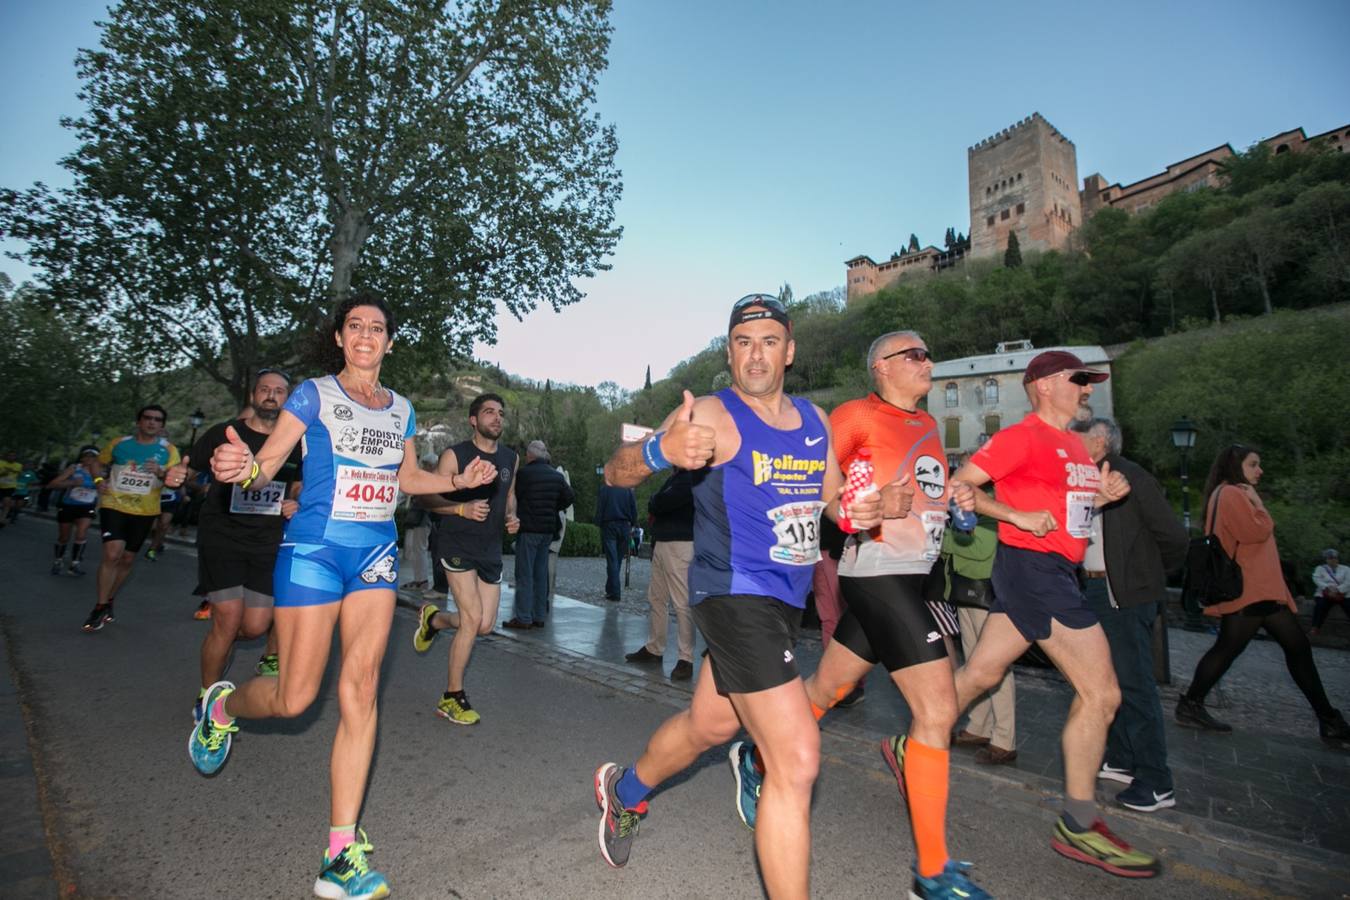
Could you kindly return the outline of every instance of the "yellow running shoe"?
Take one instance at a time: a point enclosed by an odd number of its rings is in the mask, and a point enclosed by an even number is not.
[[[461,725],[476,725],[481,719],[480,714],[473,709],[466,695],[461,693],[460,698],[443,696],[437,705],[436,714],[450,722]]]
[[[1156,857],[1134,848],[1112,832],[1099,817],[1087,830],[1080,832],[1072,831],[1062,816],[1057,822],[1051,844],[1054,850],[1064,856],[1102,869],[1119,877],[1147,878],[1156,876],[1162,867]]]
[[[419,615],[419,622],[413,636],[413,645],[416,652],[423,653],[430,649],[438,630],[431,627],[431,620],[434,615],[439,612],[439,608],[433,604],[427,603],[420,608]]]

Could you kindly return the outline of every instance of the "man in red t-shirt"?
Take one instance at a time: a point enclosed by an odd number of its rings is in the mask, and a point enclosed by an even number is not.
[[[995,601],[973,653],[955,676],[959,707],[964,708],[1000,681],[1012,663],[1036,642],[1077,692],[1063,731],[1065,802],[1051,845],[1060,854],[1125,877],[1152,877],[1161,869],[1155,856],[1133,849],[1109,830],[1097,811],[1094,782],[1102,761],[1108,729],[1121,699],[1104,632],[1084,600],[1077,577],[1095,510],[1128,494],[1129,483],[1106,465],[1099,472],[1077,436],[1066,430],[1097,384],[1109,375],[1088,368],[1072,353],[1056,350],[1039,353],[1028,366],[1023,379],[1032,410],[1021,422],[995,434],[953,478],[977,487],[993,481],[997,499],[976,491],[976,511],[999,520],[999,544],[992,576]]]

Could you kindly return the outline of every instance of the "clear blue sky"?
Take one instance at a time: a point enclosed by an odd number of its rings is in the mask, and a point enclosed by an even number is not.
[[[1312,0],[1103,3],[1098,0],[944,4],[865,0],[832,4],[801,0],[771,2],[616,0],[610,67],[600,84],[600,112],[617,126],[625,188],[617,219],[626,230],[610,271],[583,285],[588,298],[556,315],[548,309],[501,323],[499,342],[479,354],[522,376],[594,385],[606,379],[637,388],[649,363],[656,379],[721,332],[730,302],[745,293],[791,284],[797,297],[844,284],[843,260],[858,253],[885,257],[915,232],[924,243],[940,243],[946,227],[969,231],[966,147],[1037,110],[1077,145],[1079,177],[1095,172],[1125,184],[1225,141],[1239,148],[1298,125],[1313,134],[1350,123],[1350,60],[1343,47],[1350,32],[1350,3]],[[66,184],[56,160],[74,146],[57,119],[81,112],[72,62],[77,47],[95,45],[103,2],[0,0],[0,185],[20,188],[35,180]],[[18,280],[30,274],[20,263],[0,259],[0,268]]]

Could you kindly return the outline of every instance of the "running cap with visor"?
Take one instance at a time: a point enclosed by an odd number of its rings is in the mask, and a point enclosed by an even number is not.
[[[776,296],[762,293],[753,293],[740,298],[733,306],[729,319],[728,334],[738,325],[750,321],[769,319],[780,322],[791,335],[792,324],[784,304]],[[762,309],[751,309],[751,307],[762,307]]]
[[[1109,378],[1108,373],[1089,368],[1075,354],[1060,350],[1049,350],[1039,354],[1030,361],[1025,372],[1023,383],[1027,384],[1065,371],[1084,373],[1090,383],[1102,382]]]

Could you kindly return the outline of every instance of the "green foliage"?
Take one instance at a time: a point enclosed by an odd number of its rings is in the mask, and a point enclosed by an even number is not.
[[[1350,425],[1340,411],[1350,407],[1350,383],[1337,371],[1350,333],[1350,309],[1340,307],[1298,315],[1276,312],[1274,316],[1134,346],[1115,362],[1115,411],[1125,435],[1126,454],[1160,472],[1176,472],[1179,453],[1170,445],[1170,424],[1185,414],[1200,430],[1190,458],[1193,510],[1198,509],[1209,464],[1221,448],[1235,442],[1251,445],[1259,449],[1265,474],[1259,488],[1275,518],[1282,556],[1310,566],[1322,548],[1350,541]]]
[[[543,302],[557,308],[582,299],[578,282],[604,268],[619,238],[613,211],[620,193],[616,136],[594,113],[596,83],[608,54],[610,0],[566,0],[542,4],[520,0],[401,0],[355,4],[326,0],[136,0],[110,9],[98,49],[82,52],[76,61],[88,113],[70,123],[81,145],[64,163],[74,182],[68,190],[0,191],[0,232],[28,243],[27,257],[56,301],[87,317],[104,316],[139,335],[141,357],[161,367],[195,365],[243,402],[249,373],[263,362],[316,363],[315,345],[331,349],[320,324],[335,302],[357,287],[379,291],[396,307],[402,352],[391,361],[390,380],[495,336],[497,306],[519,317]],[[281,359],[267,341],[275,335],[287,348]]]
[[[1020,243],[1015,232],[1009,231],[1008,240],[1003,260],[1004,267],[1010,269],[1020,267],[1023,261],[1020,249]]]
[[[568,524],[558,555],[565,557],[594,557],[602,555],[603,551],[599,526],[579,521],[575,521]]]
[[[920,243],[916,234],[911,233],[907,247],[907,252],[912,253],[920,251]]]

